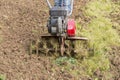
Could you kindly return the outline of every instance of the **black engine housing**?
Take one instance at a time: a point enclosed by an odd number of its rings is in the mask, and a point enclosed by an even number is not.
[[[67,24],[66,21],[67,23],[67,11],[64,7],[60,7],[56,6],[52,8],[52,10],[51,8],[49,12],[50,16],[49,18],[47,28],[48,26],[48,32],[53,35],[61,36],[65,35],[67,27],[66,28]]]

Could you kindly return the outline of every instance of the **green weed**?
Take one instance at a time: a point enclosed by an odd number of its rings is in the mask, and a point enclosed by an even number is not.
[[[111,0],[93,0],[89,2],[85,8],[85,14],[89,16],[94,16],[98,17],[99,15],[99,17],[109,15],[109,14],[112,10],[112,6],[111,3],[112,5]]]
[[[91,76],[93,76],[95,71],[100,70],[102,72],[108,70],[109,70],[110,66],[109,68],[109,61],[104,55],[103,53],[102,55],[98,55],[88,59],[85,59],[82,63],[82,64],[85,69],[86,73]]]
[[[6,80],[6,79],[5,75],[0,75],[0,80]]]
[[[56,64],[60,66],[60,65],[63,66],[69,64],[76,64],[77,62],[77,60],[73,58],[63,57],[59,57],[61,58],[57,58],[55,62]]]
[[[106,58],[106,53],[112,48],[110,47],[114,45],[116,46],[120,46],[120,37],[117,31],[113,27],[112,19],[110,18],[110,14],[114,9],[113,4],[111,0],[92,0],[94,1],[90,1],[84,9],[84,11],[85,15],[91,17],[91,21],[87,25],[85,28],[81,28],[83,27],[78,23],[77,24],[77,35],[80,36],[85,36],[90,40],[86,43],[77,41],[76,42],[75,48],[81,50],[83,50],[77,54],[76,55],[77,58],[81,60],[81,56],[84,54],[85,54],[82,63],[78,64],[81,65],[84,69],[85,67],[85,74],[89,76],[94,77],[94,73],[96,70],[100,70],[101,73],[109,70],[110,66],[109,68],[110,63],[107,57]],[[119,25],[118,23],[117,25]],[[107,75],[106,76],[107,78]]]

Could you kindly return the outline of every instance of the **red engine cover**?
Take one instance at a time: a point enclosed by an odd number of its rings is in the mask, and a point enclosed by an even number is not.
[[[67,32],[68,36],[73,37],[71,36],[75,36],[76,29],[76,25],[74,19],[69,19],[68,22]]]

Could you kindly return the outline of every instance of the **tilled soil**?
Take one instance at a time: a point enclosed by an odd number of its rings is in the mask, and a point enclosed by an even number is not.
[[[120,47],[112,47],[112,49],[109,54],[109,58],[111,62],[110,68],[111,66],[111,72],[113,75],[113,79],[116,80],[120,80]]]
[[[57,69],[56,70],[57,74],[51,71],[50,72],[51,68],[55,67],[55,65],[53,66],[50,61],[50,58],[48,57],[42,57],[32,54],[34,55],[29,55],[28,52],[28,46],[30,45],[30,41],[33,37],[32,31],[34,30],[34,31],[36,30],[41,33],[43,33],[45,29],[47,20],[48,18],[48,8],[45,2],[45,0],[0,0],[0,41],[0,74],[2,74],[6,75],[7,80],[54,80],[62,80],[60,79],[68,80],[72,80],[75,78],[71,75],[67,73],[60,73],[62,72]],[[78,1],[76,2],[78,6],[84,5],[85,3],[85,1]],[[76,5],[75,8],[76,10],[77,8],[77,6]],[[79,12],[77,10],[75,11]],[[76,15],[78,15],[77,13]]]
[[[48,17],[48,8],[45,2],[45,0],[0,0],[0,74],[5,74],[7,79],[8,80],[63,80],[75,80],[75,77],[70,74],[71,73],[63,72],[55,66],[56,65],[51,64],[51,60],[50,57],[33,55],[29,55],[28,52],[29,52],[28,47],[30,44],[31,39],[46,31],[46,24]],[[79,7],[83,7],[88,0],[76,0],[75,3],[73,14],[73,18],[78,19],[79,16],[80,18],[80,22],[83,23],[82,19],[83,20],[85,20],[82,13],[81,14],[81,9],[79,9]],[[118,72],[114,74],[118,74],[116,77],[117,80],[120,75],[119,72],[120,72],[120,68],[119,70],[120,65],[119,62],[114,61],[120,58],[117,55],[116,58],[111,58],[110,59],[113,65],[112,66],[112,70],[116,72]],[[115,49],[113,47],[114,51],[110,54],[114,56],[114,54],[120,53],[118,50],[120,50],[119,48]],[[35,32],[35,30],[39,32],[39,34],[37,35],[33,35],[33,29]],[[83,80],[87,80],[85,77]],[[54,70],[51,69],[55,68],[54,69]]]

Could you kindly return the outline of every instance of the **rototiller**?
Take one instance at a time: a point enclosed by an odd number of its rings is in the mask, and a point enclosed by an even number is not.
[[[50,10],[49,11],[49,15],[50,15],[47,26],[49,34],[45,34],[40,36],[43,37],[56,37],[54,38],[58,39],[60,47],[59,45],[59,51],[63,57],[65,50],[65,40],[87,40],[87,38],[79,37],[75,37],[76,29],[76,25],[74,19],[69,19],[69,16],[71,16],[73,9],[73,4],[74,0],[54,0],[54,6],[52,7],[49,1],[50,0],[46,0]]]

